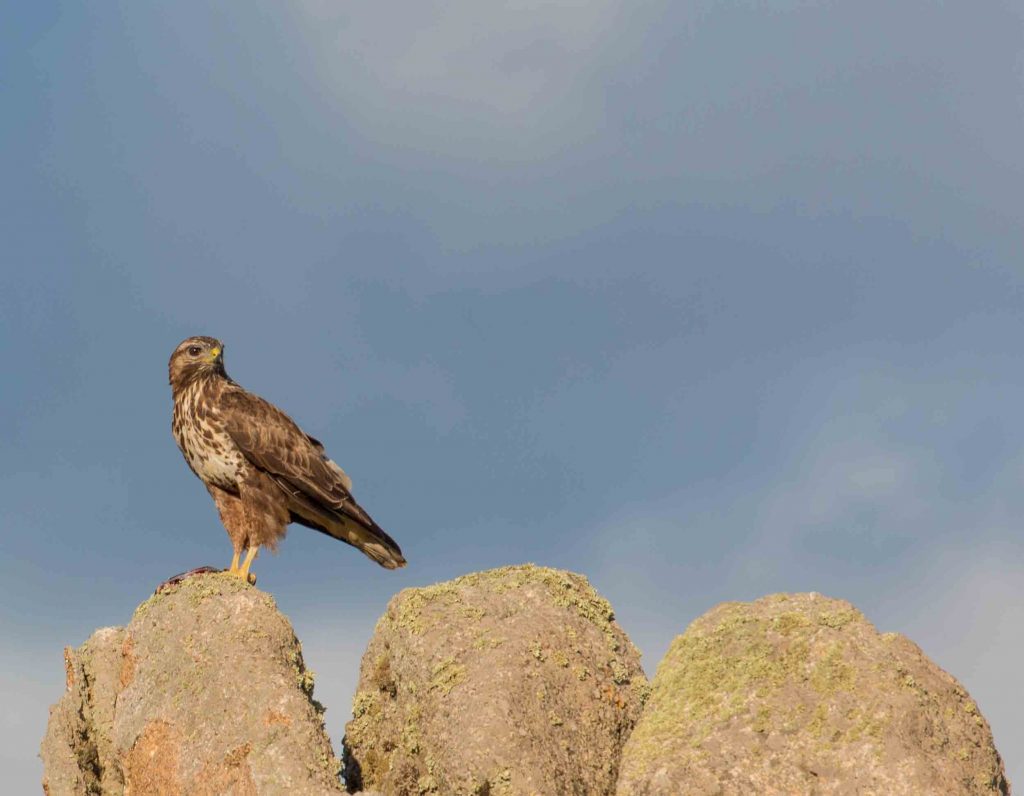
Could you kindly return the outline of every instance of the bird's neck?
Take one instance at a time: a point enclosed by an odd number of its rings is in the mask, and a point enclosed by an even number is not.
[[[172,395],[175,400],[194,387],[205,385],[216,389],[226,384],[233,383],[221,367],[217,369],[200,369],[182,374],[179,378],[171,381]]]

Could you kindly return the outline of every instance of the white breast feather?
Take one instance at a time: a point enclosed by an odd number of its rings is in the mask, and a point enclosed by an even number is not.
[[[203,436],[195,418],[196,397],[194,393],[187,402],[187,408],[181,420],[181,437],[179,445],[194,472],[203,480],[224,487],[236,488],[238,473],[244,465],[243,456],[226,433],[219,429],[215,431],[216,446]]]

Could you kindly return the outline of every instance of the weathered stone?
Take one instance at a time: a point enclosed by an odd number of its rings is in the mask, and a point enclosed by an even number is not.
[[[114,704],[118,690],[118,672],[125,635],[124,628],[103,628],[98,630],[78,649],[65,648],[66,693],[51,710],[48,731],[41,748],[45,771],[44,788],[51,794],[108,793],[120,792],[123,786],[119,770],[102,763],[111,758],[111,736]]]
[[[312,698],[312,673],[304,668],[300,646],[287,619],[276,608],[271,597],[227,574],[193,576],[141,604],[128,627],[99,630],[79,650],[66,650],[68,690],[52,710],[41,753],[44,763],[44,788],[51,794],[235,794],[340,794],[339,767],[323,727],[322,709]]]
[[[674,643],[659,666],[647,708],[623,752],[617,793],[621,796],[685,796],[689,794],[875,794],[879,796],[955,796],[959,794],[1009,794],[1009,787],[987,723],[960,683],[927,659],[918,647],[899,634],[880,634],[851,604],[813,594],[767,596],[752,603],[724,603],[697,620]]]
[[[620,750],[639,716],[648,689],[637,652],[613,618],[611,606],[578,574],[526,565],[477,573],[425,588],[404,590],[391,601],[362,660],[359,685],[345,739],[346,779],[350,788],[365,786],[392,796],[411,794],[553,794],[610,794],[614,791]]]

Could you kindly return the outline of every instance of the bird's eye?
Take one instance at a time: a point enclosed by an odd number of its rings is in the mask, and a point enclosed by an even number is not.
[[[201,352],[201,347],[195,345],[188,347],[188,353],[192,356],[198,356]]]

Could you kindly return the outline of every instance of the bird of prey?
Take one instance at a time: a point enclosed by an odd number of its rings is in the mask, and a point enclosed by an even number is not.
[[[230,572],[248,581],[250,567],[261,546],[274,549],[290,523],[299,523],[354,546],[386,569],[394,569],[407,564],[398,545],[352,497],[350,477],[327,456],[321,442],[303,432],[289,416],[267,401],[243,389],[225,373],[222,342],[209,336],[190,337],[179,344],[169,360],[169,379],[174,400],[172,433],[189,467],[209,489],[234,549]],[[238,563],[244,549],[244,562]]]

